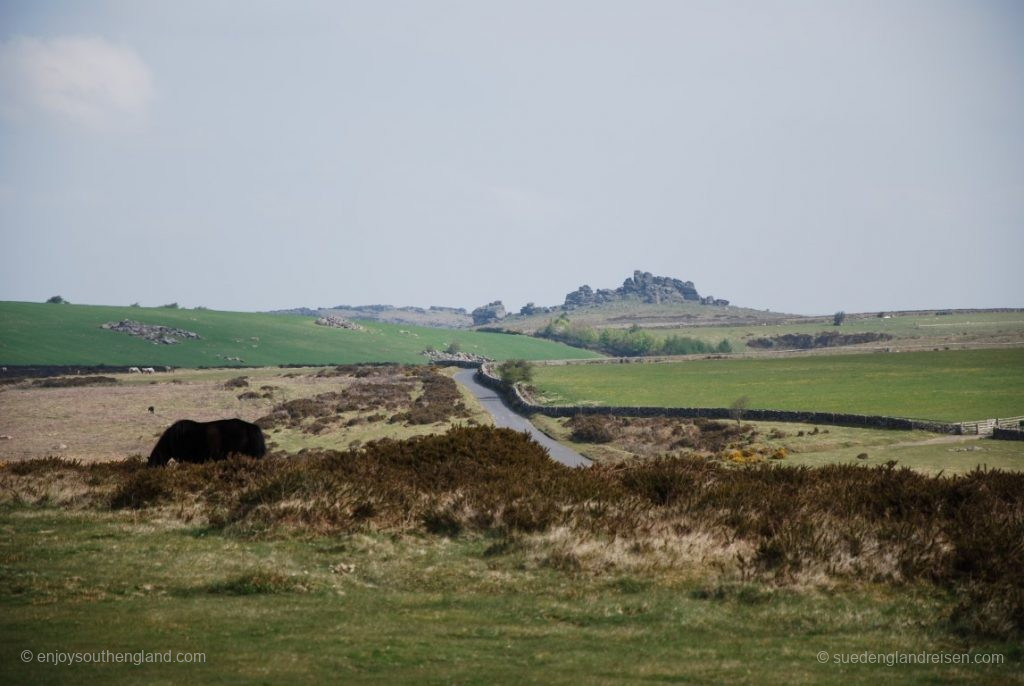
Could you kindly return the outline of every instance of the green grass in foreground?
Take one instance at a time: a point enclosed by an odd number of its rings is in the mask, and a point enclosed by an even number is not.
[[[958,637],[943,622],[952,600],[943,593],[910,586],[891,591],[873,586],[816,591],[788,591],[695,578],[663,578],[619,573],[576,575],[531,562],[514,548],[495,552],[492,539],[364,535],[331,538],[248,540],[132,515],[99,514],[19,507],[0,509],[0,683],[290,683],[585,683],[680,682],[709,684],[1024,683],[1020,644]],[[206,653],[205,663],[160,665],[100,664],[52,665],[21,661],[21,651],[182,651]],[[1004,656],[1003,665],[818,664],[818,653],[997,653]],[[341,562],[355,566],[348,574],[331,572]]]
[[[310,317],[201,310],[0,302],[0,364],[166,365],[190,367],[231,365],[224,357],[241,357],[245,365],[312,364],[335,364],[365,362],[425,363],[421,351],[430,345],[440,349],[457,340],[463,351],[495,358],[556,359],[597,357],[595,353],[562,344],[524,336],[374,323],[365,323],[365,332],[317,326]],[[128,318],[142,323],[176,327],[201,334],[202,341],[184,341],[175,345],[157,345],[126,334],[100,329],[101,324]]]
[[[676,363],[548,366],[537,367],[534,378],[540,394],[552,403],[640,406],[726,407],[742,396],[748,397],[752,408],[869,414],[953,421],[1024,415],[1024,349],[1008,349],[816,356],[794,358],[697,360]]]

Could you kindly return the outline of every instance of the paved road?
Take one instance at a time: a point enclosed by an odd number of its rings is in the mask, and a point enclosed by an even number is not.
[[[475,369],[460,369],[454,376],[455,380],[470,390],[480,403],[493,416],[496,426],[511,428],[518,431],[524,431],[530,434],[532,438],[547,450],[552,459],[571,467],[591,466],[591,460],[557,442],[532,425],[526,418],[516,413],[506,406],[496,392],[478,383],[474,377]]]

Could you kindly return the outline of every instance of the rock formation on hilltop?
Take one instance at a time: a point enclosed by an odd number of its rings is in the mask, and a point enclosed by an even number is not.
[[[668,277],[655,276],[650,273],[636,270],[632,277],[625,280],[622,286],[616,289],[599,289],[595,291],[588,285],[584,285],[572,293],[567,294],[563,308],[570,309],[630,299],[650,304],[679,303],[691,302],[707,305],[725,306],[729,304],[728,300],[717,299],[712,296],[701,297],[692,282]]]
[[[171,345],[176,344],[183,340],[198,340],[202,338],[198,333],[168,326],[143,324],[137,321],[125,319],[118,322],[110,322],[102,324],[100,328],[123,333],[133,336],[142,338],[154,344]]]
[[[316,318],[314,324],[334,328],[340,328],[349,330],[362,331],[367,330],[363,326],[355,323],[343,318],[331,315]]]
[[[501,300],[497,300],[475,309],[471,313],[474,325],[482,325],[498,321],[506,317],[507,313]]]

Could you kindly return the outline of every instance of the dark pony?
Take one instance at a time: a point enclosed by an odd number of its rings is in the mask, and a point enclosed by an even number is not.
[[[148,466],[165,465],[172,458],[178,461],[198,463],[225,459],[229,454],[238,453],[258,458],[265,456],[266,448],[263,434],[259,426],[239,419],[226,419],[207,422],[198,422],[190,420],[181,420],[176,422],[165,431],[154,448],[148,460]]]

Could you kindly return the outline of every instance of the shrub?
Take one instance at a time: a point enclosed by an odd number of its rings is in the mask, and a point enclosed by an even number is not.
[[[46,304],[70,304],[69,301],[65,300],[61,295],[55,295],[46,300]]]
[[[512,359],[501,363],[497,369],[499,377],[506,386],[510,387],[517,383],[526,383],[531,381],[533,377],[533,366],[528,362],[521,359]]]
[[[981,469],[962,476],[933,476],[894,466],[833,465],[810,469],[760,461],[753,445],[729,445],[735,463],[689,458],[656,458],[623,465],[570,469],[551,461],[545,450],[523,433],[482,426],[398,441],[381,439],[347,451],[307,450],[286,460],[235,458],[213,463],[153,469],[138,460],[84,465],[56,460],[29,460],[0,471],[0,502],[47,502],[52,497],[41,481],[80,484],[69,504],[72,508],[161,508],[159,516],[205,517],[211,526],[238,535],[338,535],[353,531],[479,533],[507,539],[517,532],[557,531],[564,546],[540,535],[518,538],[524,546],[541,546],[540,563],[574,572],[587,571],[589,562],[573,543],[615,541],[640,552],[664,545],[667,537],[697,535],[733,560],[733,567],[746,582],[797,583],[823,578],[934,584],[959,602],[948,621],[965,633],[1012,637],[1024,633],[1024,474]],[[719,422],[728,432],[709,424],[702,434],[745,436],[743,427]],[[688,560],[656,555],[644,560],[652,565],[684,565]],[[280,588],[278,582],[230,584],[241,589]],[[600,561],[602,572],[617,564],[609,557]],[[501,545],[487,554],[511,550]]]
[[[119,383],[117,378],[99,375],[87,375],[85,376],[55,377],[36,380],[32,382],[33,386],[46,388],[69,387],[78,387],[100,385],[114,385]]]
[[[840,326],[844,322],[846,315],[844,311],[839,311],[834,314],[833,320],[833,326]]]
[[[110,499],[110,508],[115,509],[140,509],[154,504],[170,494],[166,481],[166,470],[146,469],[133,474],[115,489]]]
[[[745,396],[741,396],[735,400],[730,405],[729,412],[730,416],[739,424],[745,412],[749,408],[750,402],[749,397]]]
[[[628,357],[658,355],[676,355],[718,352],[732,352],[732,347],[728,340],[724,339],[715,346],[701,340],[673,334],[661,340],[636,325],[624,330],[607,328],[599,330],[577,323],[572,323],[564,314],[557,319],[552,320],[535,335],[559,341],[578,347],[593,349],[610,355]]]
[[[607,443],[613,441],[615,437],[610,427],[608,418],[595,415],[577,415],[570,420],[568,424],[572,430],[571,436],[573,440],[580,442],[597,443]]]

